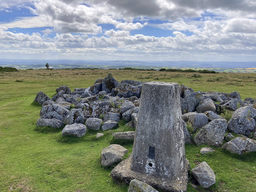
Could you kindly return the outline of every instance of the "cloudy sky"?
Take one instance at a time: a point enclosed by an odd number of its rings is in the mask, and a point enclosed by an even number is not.
[[[0,0],[0,59],[61,59],[84,60],[113,60],[178,61],[256,61],[256,0]]]

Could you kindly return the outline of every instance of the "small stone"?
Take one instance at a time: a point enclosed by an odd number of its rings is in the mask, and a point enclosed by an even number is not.
[[[199,165],[192,169],[192,174],[194,177],[203,188],[208,188],[213,185],[214,185],[216,181],[215,179],[215,175],[213,171],[209,165],[205,162],[203,162],[199,164]]]
[[[82,124],[78,124],[77,123],[70,125],[66,125],[62,131],[62,136],[68,136],[81,137],[85,135],[87,130],[86,126]]]
[[[224,138],[224,140],[228,142],[229,141],[233,139],[234,137],[235,136],[231,133],[228,133]]]
[[[204,155],[205,154],[209,154],[215,152],[215,150],[211,148],[207,147],[203,147],[202,149],[201,147],[200,153]]]
[[[96,131],[100,130],[101,124],[102,124],[102,120],[98,118],[88,118],[86,121],[86,125],[88,129]]]
[[[128,150],[120,145],[114,144],[111,145],[103,149],[101,153],[101,165],[104,167],[109,167],[117,163],[121,162],[124,156],[128,151]]]
[[[140,181],[136,179],[134,179],[130,182],[128,192],[158,192],[158,191],[146,183]]]
[[[194,133],[197,129],[201,128],[207,124],[208,124],[209,121],[207,116],[203,113],[192,112],[188,113],[182,115],[182,119],[186,122],[187,122],[191,123],[194,130]]]
[[[98,139],[104,136],[104,134],[102,133],[97,133],[96,135],[96,139]]]
[[[113,135],[113,139],[115,140],[124,141],[132,141],[134,140],[135,132],[133,131],[128,131],[126,132],[118,132],[111,134]]]
[[[217,119],[222,119],[224,118],[218,115],[212,111],[206,111],[205,113],[209,120],[211,121]]]
[[[109,120],[105,122],[104,123],[102,126],[102,130],[104,131],[116,128],[117,126],[118,128],[118,123],[115,121]]]

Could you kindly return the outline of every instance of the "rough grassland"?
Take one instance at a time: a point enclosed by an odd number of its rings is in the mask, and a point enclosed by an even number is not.
[[[54,70],[50,71],[42,70],[28,70],[24,71],[9,73],[0,73],[0,191],[20,191],[25,192],[29,191],[50,192],[54,191],[65,192],[73,191],[76,192],[123,192],[127,191],[127,186],[115,184],[109,176],[110,170],[101,168],[99,161],[100,151],[111,143],[111,135],[113,131],[108,131],[102,139],[98,140],[95,139],[95,133],[91,132],[83,138],[79,139],[69,138],[62,139],[60,131],[43,130],[45,129],[36,130],[35,123],[39,116],[40,107],[31,104],[37,92],[42,91],[51,96],[55,93],[55,89],[62,85],[66,85],[72,88],[87,87],[93,84],[96,79],[105,77],[110,71],[117,80],[131,79],[145,81],[162,81],[182,83],[197,90],[206,91],[221,91],[225,92],[240,91],[242,98],[253,97],[256,95],[256,78],[255,74],[206,74],[186,73],[124,70],[126,71],[114,70]],[[207,191],[220,192],[256,192],[256,153],[240,157],[230,154],[219,149],[214,154],[207,156],[203,156],[199,154],[200,147],[190,146],[186,146],[186,153],[192,167],[202,161],[206,161],[212,167],[216,174],[217,180],[217,184]],[[129,130],[122,123],[116,131]],[[125,145],[131,153],[132,144]],[[196,191],[190,185],[188,191]],[[197,189],[199,191],[205,191],[207,190]]]

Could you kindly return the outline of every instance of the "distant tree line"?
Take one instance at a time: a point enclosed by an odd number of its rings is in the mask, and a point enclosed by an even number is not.
[[[17,72],[18,70],[16,68],[12,67],[1,67],[0,65],[0,72]]]
[[[167,68],[155,69],[151,69],[153,68],[149,69],[137,68],[126,67],[124,68],[118,68],[121,70],[133,70],[148,71],[159,71],[174,72],[191,72],[206,73],[218,73],[218,72],[211,70],[201,69],[203,70],[189,69],[185,69],[171,68]]]

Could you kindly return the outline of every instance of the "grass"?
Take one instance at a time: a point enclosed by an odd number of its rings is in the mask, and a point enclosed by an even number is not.
[[[36,122],[39,116],[40,106],[31,105],[37,92],[42,91],[50,96],[54,94],[56,88],[62,85],[66,85],[73,89],[81,87],[87,87],[93,84],[96,79],[105,77],[110,71],[116,79],[120,81],[127,79],[146,81],[158,80],[168,82],[175,82],[182,83],[196,90],[209,91],[229,92],[236,91],[240,92],[242,98],[252,97],[256,94],[255,83],[256,78],[254,74],[231,74],[227,73],[209,74],[200,73],[200,78],[193,77],[195,73],[159,71],[109,70],[87,69],[85,70],[27,70],[9,73],[0,73],[0,191],[22,191],[26,192],[30,191],[47,192],[55,191],[66,192],[72,191],[77,192],[99,192],[103,191],[114,192],[122,192],[127,191],[127,186],[114,183],[109,175],[111,170],[102,168],[99,161],[100,153],[103,148],[108,146],[112,141],[112,133],[116,131],[125,131],[132,130],[121,123],[118,129],[105,132],[103,137],[99,139],[95,139],[96,132],[89,132],[85,137],[77,139],[78,138],[61,137],[61,130],[53,131],[46,129],[37,129]],[[186,153],[192,167],[196,166],[199,162],[205,161],[212,167],[216,174],[217,179],[217,183],[208,190],[199,189],[195,190],[190,184],[187,191],[238,192],[242,191],[251,192],[255,192],[256,186],[256,154],[254,153],[240,157],[228,153],[220,149],[216,149],[216,152],[210,155],[201,155],[199,152],[201,148],[191,145],[186,147]],[[132,144],[125,144],[124,146],[129,149],[131,154]],[[229,118],[229,114],[225,114],[226,118]],[[208,79],[214,80],[209,83]]]

